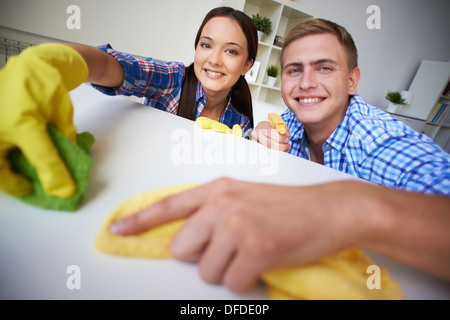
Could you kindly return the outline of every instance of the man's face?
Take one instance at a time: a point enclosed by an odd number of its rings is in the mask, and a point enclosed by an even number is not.
[[[339,124],[344,116],[348,106],[350,94],[355,94],[359,76],[359,68],[349,70],[346,54],[343,47],[333,34],[320,34],[318,35],[310,35],[296,40],[289,44],[284,53],[283,58],[282,83],[281,90],[283,99],[288,107],[307,128],[316,128],[320,130],[327,128],[333,131]]]

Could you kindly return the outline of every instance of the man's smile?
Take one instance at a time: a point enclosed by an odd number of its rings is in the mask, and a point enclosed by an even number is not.
[[[313,96],[301,96],[294,99],[301,104],[309,105],[313,105],[321,102],[325,100],[326,99],[325,97]]]

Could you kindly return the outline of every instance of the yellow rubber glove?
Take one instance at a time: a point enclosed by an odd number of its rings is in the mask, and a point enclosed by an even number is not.
[[[52,124],[69,139],[74,142],[76,138],[76,129],[73,123],[73,109],[69,92],[85,81],[88,75],[88,67],[84,60],[78,52],[67,46],[59,44],[43,44],[25,49],[22,53],[9,59],[6,65],[0,72],[0,190],[13,195],[24,195],[31,192],[31,184],[26,178],[12,171],[7,156],[10,150],[16,147],[20,148],[28,160],[35,168],[42,185],[47,194],[63,198],[67,198],[73,195],[76,190],[75,184],[70,174],[55,148],[47,131],[47,124]]]

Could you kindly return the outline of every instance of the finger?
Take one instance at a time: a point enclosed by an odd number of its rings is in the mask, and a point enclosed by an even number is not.
[[[261,275],[261,271],[265,267],[261,261],[257,261],[250,259],[248,255],[242,253],[246,250],[239,250],[239,251],[234,258],[230,263],[223,277],[223,283],[230,291],[237,292],[242,292],[246,291],[250,289],[257,284],[260,280]]]
[[[205,191],[209,196],[202,203],[185,223],[172,240],[170,247],[172,255],[178,259],[192,261],[198,261],[207,249],[209,251],[210,243],[217,229],[223,225],[223,222],[233,209],[232,205],[235,193],[241,193],[242,184],[232,179],[221,178],[211,182],[205,185],[200,196],[205,199]]]
[[[289,140],[289,136],[287,131],[285,134],[280,134],[279,131],[273,128],[270,128],[270,130],[267,130],[267,137],[274,142],[278,144],[283,143],[287,143]]]
[[[267,141],[270,140],[268,136],[268,132],[272,129],[270,128],[260,128],[252,131],[251,136],[252,134],[252,140],[256,141],[266,146],[267,146]]]
[[[51,123],[67,138],[74,143],[76,143],[76,135],[77,131],[75,126],[73,123],[73,108],[71,100],[68,92],[60,92],[60,99],[58,102],[58,107],[53,109],[52,112],[53,112],[52,117],[49,121]]]
[[[282,142],[286,143],[289,141],[290,133],[289,128],[285,125],[286,132],[284,134],[280,134],[278,130],[277,129],[272,127],[269,122],[265,121],[259,122],[255,129],[257,132],[259,131],[269,138],[278,142]]]
[[[271,148],[278,151],[285,152],[289,151],[291,146],[288,144],[279,144],[281,145],[274,146]]]
[[[286,143],[278,143],[277,141],[271,140],[270,144],[270,148],[276,150],[284,152],[289,151],[291,147],[290,144]]]
[[[6,154],[10,151],[4,149],[0,151],[0,190],[9,194],[14,195],[26,195],[32,191],[32,187],[30,181],[22,175],[17,173],[12,170],[10,163],[6,158]]]
[[[269,148],[281,151],[286,151],[290,150],[289,139],[290,134],[287,128],[286,133],[282,135],[275,129],[271,127],[269,123],[265,121],[258,123],[257,127],[253,130],[251,134],[252,136],[252,140],[256,141],[264,145]]]
[[[203,280],[209,283],[221,283],[225,273],[237,249],[239,241],[236,233],[233,232],[233,225],[228,222],[221,225],[214,233],[211,240],[206,249],[199,262],[199,274]]]
[[[43,126],[37,126],[33,129],[22,133],[17,136],[18,145],[30,163],[35,169],[44,190],[47,194],[61,198],[69,198],[75,193],[76,187],[71,175],[60,156],[47,132],[47,128],[44,124]]]
[[[188,219],[173,238],[170,244],[170,252],[175,258],[186,261],[198,261],[203,254],[211,239],[215,224],[215,216],[216,210],[210,206],[203,206]]]
[[[267,147],[271,149],[284,151],[288,148],[288,144],[284,141],[285,139],[280,135],[276,129],[271,128],[267,130],[262,130],[260,131],[261,135],[259,137],[261,143]]]
[[[140,233],[162,224],[181,219],[186,218],[191,214],[200,206],[205,199],[205,193],[204,186],[193,188],[165,198],[144,209],[137,213],[114,222],[111,226],[110,231],[119,235],[131,235]]]
[[[258,123],[254,130],[252,130],[251,134],[252,140],[259,142],[259,136],[265,134],[271,127],[268,121],[262,121]]]
[[[290,134],[289,127],[286,125],[285,124],[286,132],[283,136],[288,139],[290,138]]]

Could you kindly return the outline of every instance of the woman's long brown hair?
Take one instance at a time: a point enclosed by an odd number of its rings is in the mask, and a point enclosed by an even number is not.
[[[257,32],[253,20],[244,13],[229,7],[220,7],[211,10],[206,16],[199,29],[195,41],[195,48],[197,47],[203,28],[208,21],[215,17],[229,17],[238,22],[247,39],[248,57],[247,61],[255,61],[257,52],[258,41],[257,40]],[[181,93],[178,110],[178,115],[188,119],[194,120],[194,109],[196,92],[198,80],[194,71],[193,63],[186,68]],[[252,129],[254,125],[253,121],[252,100],[251,93],[247,82],[242,75],[231,89],[231,102],[238,112],[248,117],[251,123]]]

